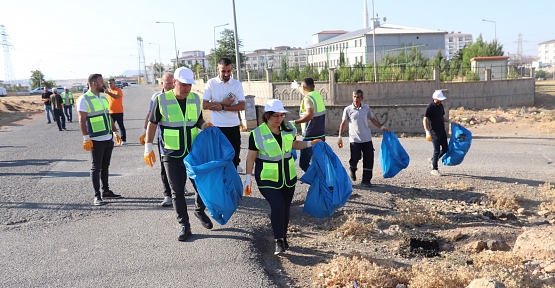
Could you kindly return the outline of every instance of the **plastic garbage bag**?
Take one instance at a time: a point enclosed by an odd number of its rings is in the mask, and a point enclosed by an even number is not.
[[[330,217],[337,209],[345,205],[352,193],[352,184],[347,173],[340,160],[327,143],[323,142],[317,142],[313,147],[313,153],[312,162],[305,174],[299,180],[310,185],[306,198],[303,211],[318,218]]]
[[[408,167],[410,161],[410,157],[399,141],[395,133],[390,131],[383,131],[383,138],[380,149],[379,156],[381,166],[383,173],[383,178],[391,178],[398,174],[402,170]]]
[[[209,127],[202,131],[196,138],[190,152],[184,159],[187,173],[189,177],[195,180],[196,186],[200,196],[207,208],[212,218],[222,225],[226,224],[237,208],[242,198],[242,192],[243,185],[241,180],[232,161],[234,157],[234,150],[231,144],[218,127]]]
[[[448,146],[448,152],[442,156],[442,160],[443,164],[447,166],[452,166],[459,165],[463,161],[465,156],[469,150],[471,146],[472,140],[472,133],[467,129],[461,125],[451,124],[451,130],[452,134]]]

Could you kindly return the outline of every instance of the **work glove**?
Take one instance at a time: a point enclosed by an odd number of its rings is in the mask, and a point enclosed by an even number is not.
[[[241,121],[240,125],[239,129],[240,127],[240,131],[246,131],[246,127],[244,126],[242,122]]]
[[[380,128],[382,131],[386,131],[390,132],[390,129],[387,127],[382,125]]]
[[[152,143],[147,143],[145,144],[144,155],[144,160],[147,165],[151,167],[153,166],[153,165],[156,161],[156,157],[152,148]]]
[[[142,135],[139,138],[140,144],[144,146],[145,144],[146,133],[146,129],[143,129]]]
[[[214,125],[210,122],[205,122],[205,123],[201,125],[201,129],[203,130],[207,127],[214,127]]]
[[[122,140],[118,132],[113,132],[113,136],[115,139],[115,145],[117,146],[121,146],[122,144]]]
[[[432,141],[432,136],[430,131],[426,131],[426,140],[428,141]]]
[[[324,142],[320,139],[315,139],[311,141],[307,141],[307,148],[314,146],[314,144],[316,144],[318,142]]]
[[[93,147],[93,143],[89,135],[84,135],[83,138],[83,148],[87,151],[91,151]]]
[[[252,190],[251,192],[252,184],[251,176],[252,175],[248,174],[246,175],[246,179],[244,183],[244,195],[248,196],[251,195]]]
[[[337,144],[339,148],[343,148],[343,144],[342,137],[338,137],[338,139]]]
[[[291,88],[293,89],[297,89],[301,86],[300,85],[295,79],[291,84]]]

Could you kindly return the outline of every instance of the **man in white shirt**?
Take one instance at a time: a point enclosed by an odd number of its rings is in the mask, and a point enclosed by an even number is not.
[[[245,98],[241,82],[231,77],[232,65],[229,58],[221,58],[218,62],[218,76],[209,80],[206,84],[203,99],[202,109],[210,110],[211,114],[211,121],[214,126],[218,127],[230,142],[235,151],[235,156],[233,160],[234,164],[239,172],[243,171],[239,165],[240,160],[239,157],[241,144],[240,121],[237,112],[245,109]]]

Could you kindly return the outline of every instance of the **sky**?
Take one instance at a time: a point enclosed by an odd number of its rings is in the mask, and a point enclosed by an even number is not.
[[[31,71],[40,69],[47,80],[84,79],[90,74],[119,75],[127,70],[137,70],[138,62],[137,35],[143,38],[145,59],[147,64],[158,61],[159,55],[163,63],[170,64],[170,59],[175,58],[174,37],[172,24],[157,24],[156,21],[174,22],[177,47],[178,51],[203,50],[207,55],[214,46],[214,31],[217,39],[224,28],[233,29],[234,21],[232,0],[174,0],[156,1],[134,0],[45,0],[2,0],[0,6],[0,23],[5,26],[10,42],[15,48],[9,51],[15,79],[29,79]],[[538,43],[555,39],[555,30],[550,22],[555,14],[555,1],[551,0],[476,0],[454,1],[428,0],[374,0],[374,8],[380,19],[387,16],[387,23],[472,34],[475,40],[481,32],[485,41],[492,41],[496,35],[506,53],[516,54],[518,36],[522,33],[524,55],[538,56]],[[312,44],[312,35],[323,30],[342,30],[353,31],[363,28],[364,0],[235,0],[237,31],[243,45],[241,52],[278,46],[305,47]],[[5,57],[0,57],[0,81],[5,79]],[[368,0],[368,13],[372,16],[372,0]],[[485,22],[480,19],[486,19],[496,22]],[[228,23],[228,26],[213,28]]]

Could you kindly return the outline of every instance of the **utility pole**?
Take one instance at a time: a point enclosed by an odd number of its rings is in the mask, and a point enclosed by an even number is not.
[[[142,37],[138,36],[137,35],[138,55],[138,64],[139,72],[138,70],[139,76],[139,85],[141,84],[140,82],[141,68],[144,73],[144,79],[145,79],[144,83],[146,86],[147,82],[146,66],[144,50],[143,41]]]
[[[0,35],[1,37],[0,44],[3,48],[4,56],[4,65],[5,79],[6,83],[10,85],[11,90],[15,84],[15,79],[10,54],[10,49],[13,49],[14,47],[9,41],[9,36],[6,31],[5,25],[0,25]]]
[[[238,45],[239,39],[237,31],[237,25],[235,7],[235,2],[236,1],[232,0],[233,8],[234,28],[235,48],[236,59],[237,79],[239,81],[241,81],[241,69],[240,58],[239,43]]]

